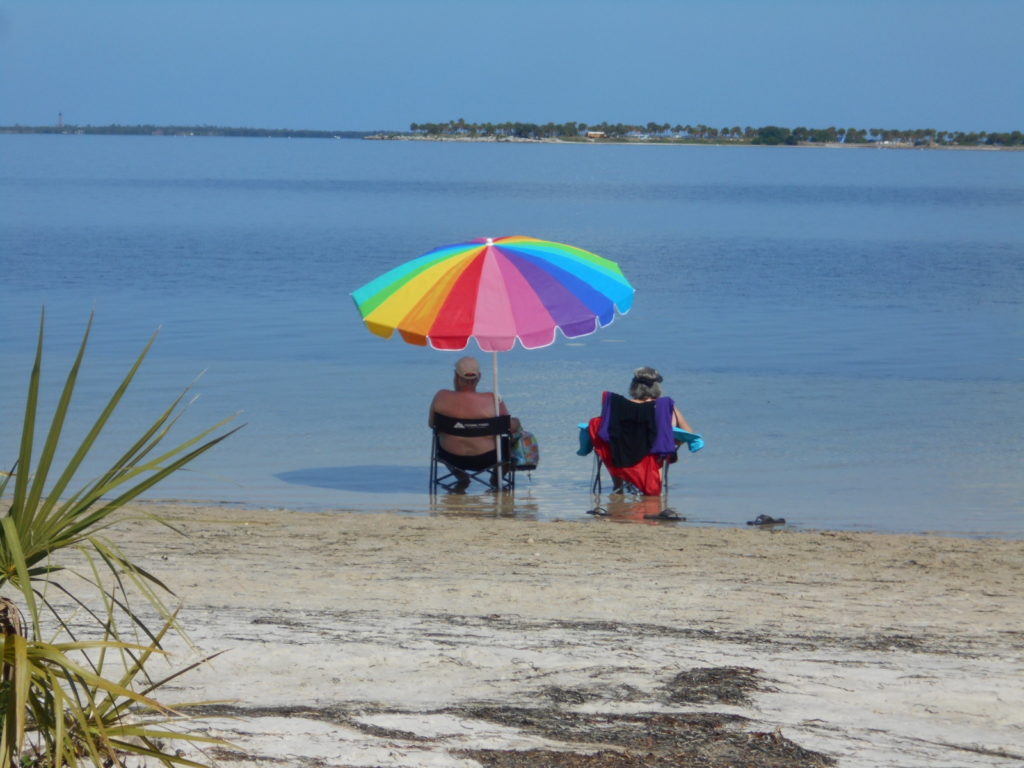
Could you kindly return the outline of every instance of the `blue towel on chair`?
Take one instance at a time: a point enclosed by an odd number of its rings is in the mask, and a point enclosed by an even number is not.
[[[677,427],[673,429],[675,440],[685,442],[690,452],[695,453],[704,447],[704,442],[701,435],[694,433],[687,432]]]
[[[580,456],[585,456],[590,454],[593,450],[593,444],[589,429],[589,424],[585,422],[579,424],[579,447],[576,453]]]

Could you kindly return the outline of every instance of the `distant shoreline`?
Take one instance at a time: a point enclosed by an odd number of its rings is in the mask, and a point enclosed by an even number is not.
[[[522,138],[517,137],[479,136],[475,137],[465,136],[386,134],[381,133],[364,136],[364,140],[476,143],[515,143],[538,144],[590,145],[674,146],[695,147],[804,147],[830,149],[888,149],[911,150],[992,151],[1023,151],[1022,146],[914,144],[906,142],[878,142],[862,143],[826,142],[799,142],[795,144],[781,144],[777,145],[755,144],[749,141],[721,140],[637,139],[604,138],[600,139]]]
[[[59,135],[185,137],[250,138],[349,139],[389,141],[587,145],[673,146],[696,147],[704,146],[725,147],[774,146],[805,147],[831,149],[888,149],[911,150],[996,151],[1023,151],[1024,146],[988,145],[964,145],[937,143],[916,144],[911,142],[875,141],[853,143],[804,141],[788,144],[760,144],[744,139],[645,138],[594,138],[590,137],[568,138],[538,138],[486,135],[481,136],[422,134],[386,131],[334,131],[242,128],[202,126],[73,126],[0,126],[0,135]]]
[[[0,134],[84,135],[147,136],[169,137],[271,138],[357,139],[381,133],[381,131],[325,131],[319,130],[247,128],[211,126],[167,126],[147,125],[125,126],[118,125],[94,126],[63,125],[58,126],[0,126]]]

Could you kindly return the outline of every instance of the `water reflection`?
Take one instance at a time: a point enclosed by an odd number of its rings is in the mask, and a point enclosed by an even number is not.
[[[486,491],[478,494],[460,493],[440,493],[431,497],[430,510],[431,515],[466,517],[494,517],[513,518],[523,520],[539,520],[539,505],[526,493],[499,493]]]
[[[595,494],[593,498],[594,505],[588,513],[595,517],[618,522],[626,522],[655,525],[666,524],[677,524],[686,521],[686,517],[676,508],[668,503],[668,497],[646,496],[636,496],[620,494],[611,494],[605,497]]]

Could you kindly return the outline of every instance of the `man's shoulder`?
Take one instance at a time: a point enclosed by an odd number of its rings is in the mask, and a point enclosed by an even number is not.
[[[440,390],[435,397],[433,404],[434,410],[456,418],[470,418],[487,417],[493,414],[493,394],[489,393],[469,392],[462,392],[447,390]]]
[[[453,390],[441,389],[436,392],[432,401],[435,407],[440,404],[459,400],[459,393]]]
[[[435,395],[435,400],[452,400],[464,402],[490,402],[493,398],[493,394],[488,392],[471,392],[451,390],[439,390]]]

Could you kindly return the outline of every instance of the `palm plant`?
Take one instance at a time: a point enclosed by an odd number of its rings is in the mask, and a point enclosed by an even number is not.
[[[145,669],[169,631],[181,631],[163,596],[172,594],[157,577],[137,566],[104,533],[115,521],[113,513],[235,432],[221,430],[232,416],[182,442],[166,447],[165,440],[187,405],[184,390],[122,455],[97,477],[70,491],[71,485],[152,346],[154,333],[92,426],[62,469],[54,464],[92,324],[90,319],[58,400],[40,449],[35,451],[44,331],[43,315],[30,378],[17,462],[0,481],[0,509],[12,484],[9,506],[0,518],[0,767],[32,765],[44,768],[85,764],[122,766],[127,755],[147,756],[167,765],[198,765],[163,745],[169,740],[204,741],[204,737],[180,730],[181,715],[153,699],[151,693],[166,681],[153,681]]]

